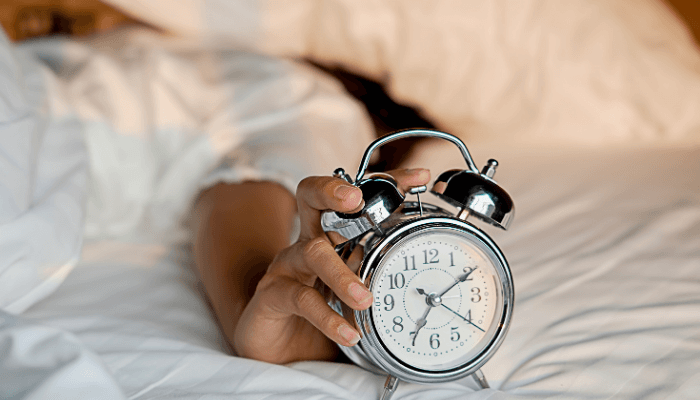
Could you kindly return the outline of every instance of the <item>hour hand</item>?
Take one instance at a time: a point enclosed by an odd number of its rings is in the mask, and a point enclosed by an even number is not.
[[[425,326],[427,321],[425,317],[427,317],[427,315],[430,310],[430,307],[427,312],[425,314],[423,318],[422,318],[417,321],[416,330],[417,331],[413,332],[412,346],[416,346],[415,345],[416,338],[420,330]]]
[[[422,317],[416,321],[416,330],[412,333],[413,337],[412,342],[412,346],[416,346],[415,345],[416,338],[421,329],[425,326],[427,321],[427,317],[430,311],[434,307],[428,307]],[[416,288],[417,292],[422,295],[426,296],[426,298],[429,298],[429,294],[425,292],[422,288]]]

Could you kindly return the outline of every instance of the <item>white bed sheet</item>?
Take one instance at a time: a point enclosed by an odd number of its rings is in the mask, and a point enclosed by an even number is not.
[[[471,380],[434,386],[401,383],[396,396],[403,399],[434,398],[489,399],[542,398],[571,399],[607,398],[692,399],[700,392],[700,148],[574,150],[470,146],[478,163],[495,156],[502,163],[495,177],[510,192],[516,203],[516,218],[509,232],[487,228],[509,258],[515,279],[516,297],[513,325],[501,349],[483,369],[494,390],[474,391]],[[94,240],[85,244],[82,261],[55,294],[24,313],[22,321],[67,332],[99,359],[128,399],[168,398],[197,399],[222,398],[261,399],[377,398],[384,378],[345,364],[308,362],[281,367],[227,355],[213,319],[195,284],[188,248],[181,246]],[[458,152],[448,144],[432,146],[413,158],[411,165],[426,165],[437,171],[462,165]]]

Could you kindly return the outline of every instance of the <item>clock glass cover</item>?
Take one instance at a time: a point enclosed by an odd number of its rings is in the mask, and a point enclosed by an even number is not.
[[[502,283],[498,259],[490,248],[474,236],[458,230],[444,227],[434,227],[408,234],[383,257],[372,280],[372,288],[375,298],[371,311],[373,326],[384,348],[403,364],[410,368],[425,371],[445,371],[461,367],[473,360],[488,349],[495,336],[504,313]]]

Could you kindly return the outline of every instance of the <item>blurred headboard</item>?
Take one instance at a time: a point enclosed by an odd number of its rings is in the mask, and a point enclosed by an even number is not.
[[[697,0],[664,0],[682,19],[690,29],[695,38],[696,42],[700,44],[700,2]]]

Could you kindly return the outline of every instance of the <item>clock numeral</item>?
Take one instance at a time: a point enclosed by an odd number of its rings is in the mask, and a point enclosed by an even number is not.
[[[450,265],[448,266],[453,267],[455,266],[454,261],[454,259],[453,252],[450,252]]]
[[[430,249],[429,251],[427,250],[423,250],[424,256],[424,263],[422,264],[428,264],[437,263],[439,262],[438,257],[438,250],[436,249]],[[427,259],[430,254],[430,260]]]
[[[471,300],[473,303],[477,303],[481,301],[482,298],[480,292],[480,288],[478,287],[473,287],[472,286],[471,291],[473,295],[471,298]]]
[[[404,256],[403,258],[405,262],[405,267],[404,271],[409,271],[409,269],[414,270],[418,269],[416,268],[415,255],[411,255],[410,257],[412,261],[411,264],[412,264],[412,268],[409,268],[408,256]]]
[[[467,281],[473,281],[473,277],[471,275],[472,272],[476,271],[479,266],[478,265],[474,265],[474,267],[469,268],[469,271],[468,271],[470,275],[469,276],[466,280]],[[467,272],[466,268],[465,271],[466,272]]]
[[[391,289],[400,289],[404,287],[405,283],[405,278],[403,274],[402,273],[401,273],[394,274],[389,274],[390,288]]]
[[[402,332],[404,328],[402,324],[402,317],[398,316],[393,319],[394,324],[393,328],[394,332]]]
[[[430,347],[433,349],[438,349],[440,345],[439,338],[439,334],[435,333],[430,336]]]
[[[458,327],[452,327],[451,330],[451,340],[455,342],[459,340],[460,339],[460,335],[458,331],[457,332]]]
[[[395,302],[393,296],[389,294],[387,294],[384,298],[384,303],[387,305],[383,308],[387,311],[389,311],[393,310]]]
[[[471,308],[467,313],[464,318],[468,321],[471,322],[472,319],[471,314]]]

